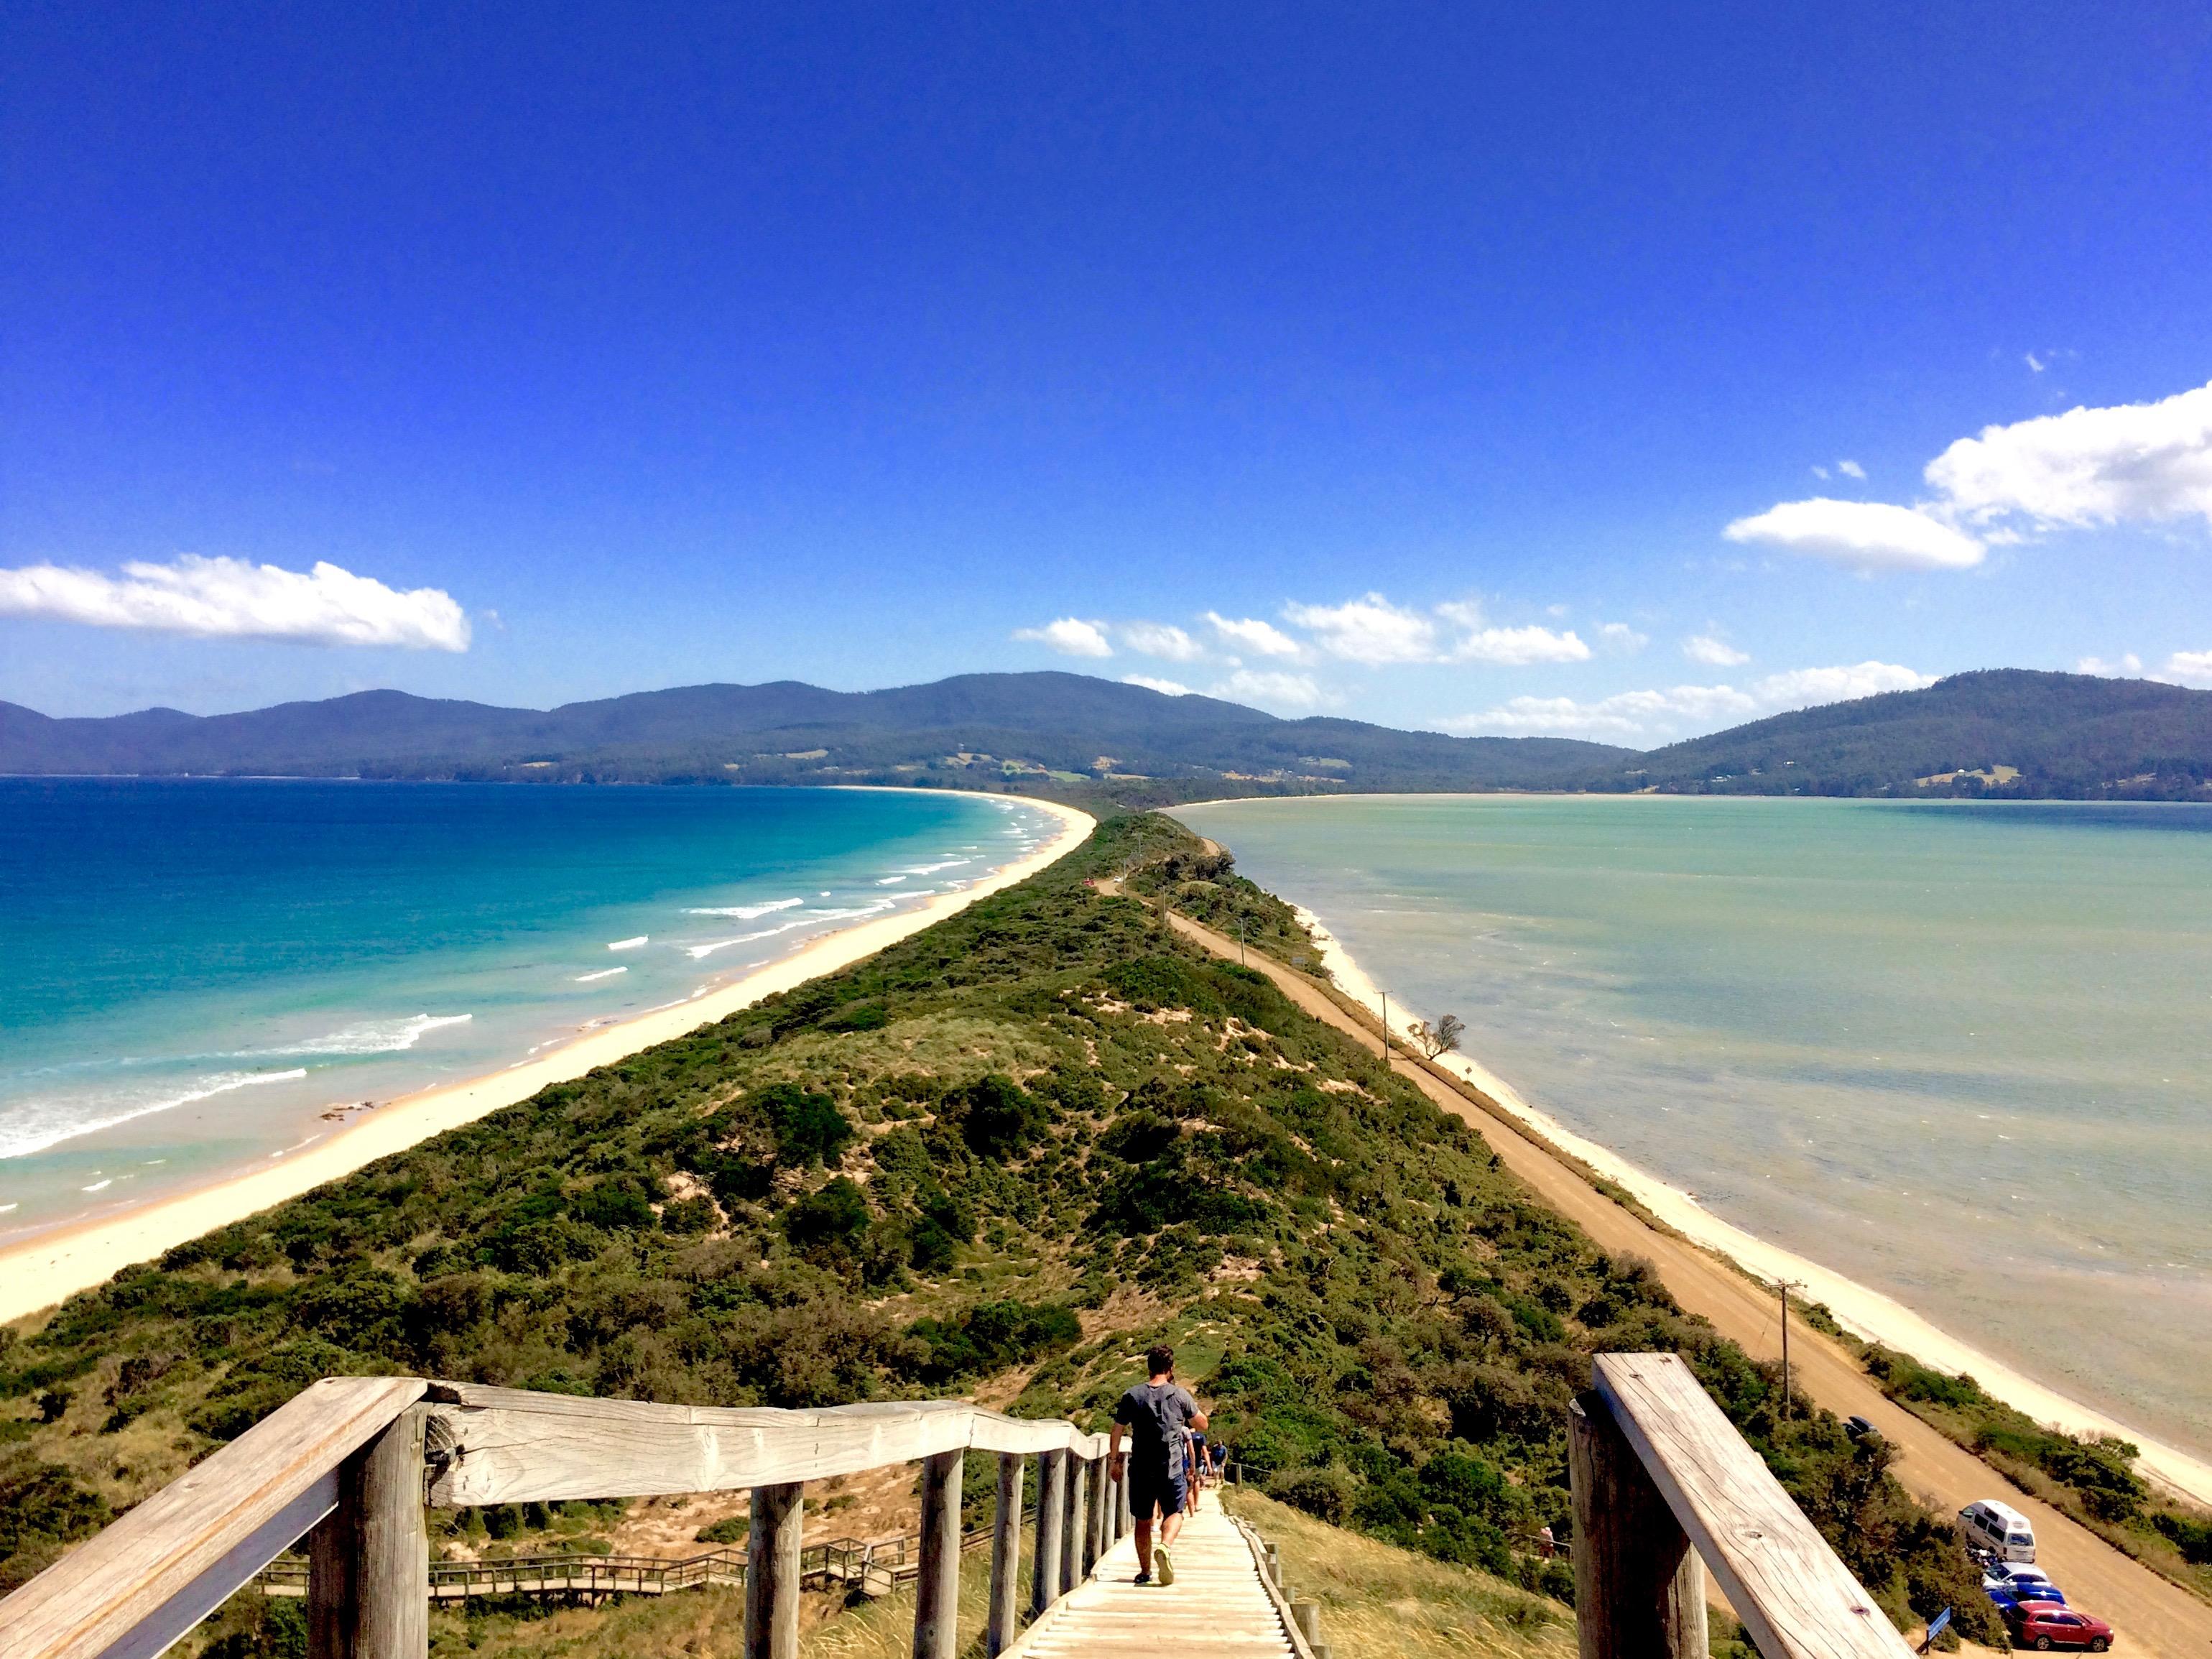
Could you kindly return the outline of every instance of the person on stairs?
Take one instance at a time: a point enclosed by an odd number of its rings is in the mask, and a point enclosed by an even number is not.
[[[1186,1485],[1180,1454],[1188,1429],[1206,1430],[1209,1421],[1191,1395],[1174,1380],[1174,1350],[1160,1345],[1146,1353],[1147,1381],[1129,1389],[1116,1404],[1111,1441],[1111,1464],[1115,1478],[1127,1478],[1134,1521],[1139,1584],[1172,1584],[1175,1573],[1168,1549],[1181,1528],[1185,1509]],[[1156,1513],[1161,1533],[1156,1547],[1153,1534]],[[1125,1431],[1131,1442],[1127,1454],[1121,1447]]]

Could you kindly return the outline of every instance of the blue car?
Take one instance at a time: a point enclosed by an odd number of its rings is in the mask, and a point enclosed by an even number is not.
[[[2003,1617],[2012,1618],[2021,1603],[2038,1601],[2066,1604],[2063,1594],[2039,1568],[2023,1564],[1994,1564],[1986,1569],[1982,1580],[1984,1591]]]

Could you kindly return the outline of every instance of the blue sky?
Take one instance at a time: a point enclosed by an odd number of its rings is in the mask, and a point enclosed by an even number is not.
[[[0,20],[0,696],[56,714],[236,708],[376,685],[534,706],[669,684],[793,678],[854,689],[984,669],[1069,667],[1404,725],[1657,741],[1784,707],[1980,665],[2100,666],[2211,684],[2212,19],[2199,4],[2004,5],[775,7],[178,8],[21,3]]]

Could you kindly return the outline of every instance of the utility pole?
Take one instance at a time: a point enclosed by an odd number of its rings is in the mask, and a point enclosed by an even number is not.
[[[1381,992],[1382,1018],[1381,1017],[1382,1051],[1387,1064],[1390,1053],[1387,992]]]
[[[1784,1280],[1778,1285],[1781,1306],[1782,1387],[1781,1416],[1783,1420],[1787,1421],[1790,1413],[1790,1372],[1789,1346],[1789,1301],[1790,1290],[1805,1288],[1802,1282]]]
[[[1237,924],[1238,939],[1240,949],[1240,967],[1246,966],[1246,920],[1240,915]]]

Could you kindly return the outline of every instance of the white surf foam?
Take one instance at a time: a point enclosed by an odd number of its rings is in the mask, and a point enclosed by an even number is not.
[[[790,897],[770,902],[743,906],[689,908],[684,914],[724,917],[739,921],[752,921],[764,915],[795,908],[805,902],[802,897]]]
[[[629,971],[628,966],[617,966],[607,969],[596,971],[575,977],[572,982],[588,983],[625,974]]]
[[[610,942],[606,947],[611,951],[626,951],[644,947],[649,941],[649,935],[640,935],[621,940]]]
[[[447,1016],[418,1015],[395,1020],[372,1022],[345,1027],[327,1035],[294,1044],[234,1053],[230,1057],[241,1059],[303,1056],[348,1056],[401,1052],[413,1048],[428,1032],[471,1021],[473,1015],[464,1013]]]
[[[796,928],[811,925],[816,917],[810,915],[774,927],[726,939],[686,947],[687,953],[693,960],[698,960],[728,948],[776,936]]]

